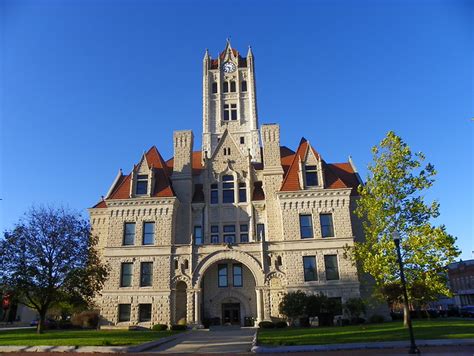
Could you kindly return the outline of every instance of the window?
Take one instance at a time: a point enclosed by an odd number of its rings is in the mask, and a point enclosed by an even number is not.
[[[135,233],[135,223],[125,223],[124,226],[124,234],[123,245],[134,245]]]
[[[125,322],[130,321],[131,308],[131,304],[119,304],[118,307],[118,321],[121,322]]]
[[[240,144],[245,144],[245,139],[242,135],[240,138]]]
[[[236,92],[236,83],[235,81],[231,81],[230,84],[230,92]]]
[[[301,215],[299,216],[300,222],[300,235],[302,239],[307,238],[312,238],[313,236],[312,219],[312,215]]]
[[[316,258],[315,256],[305,256],[303,257],[304,271],[304,281],[317,281],[318,279],[317,275]]]
[[[202,227],[200,226],[194,226],[194,237],[195,245],[202,245],[203,243]]]
[[[151,317],[152,305],[150,304],[139,304],[139,322],[147,322],[151,321]]]
[[[333,224],[332,214],[320,214],[320,221],[321,227],[322,237],[334,237],[334,233]]]
[[[223,92],[226,93],[229,91],[229,86],[228,82],[223,82]]]
[[[217,82],[213,82],[212,85],[212,93],[214,93],[214,94],[218,92],[218,86]]]
[[[175,260],[174,263],[175,270],[177,270],[179,268],[179,264],[178,260]]]
[[[143,262],[141,263],[140,274],[140,285],[141,287],[152,286],[153,272],[153,263],[151,262]]]
[[[219,226],[217,225],[212,225],[211,228],[211,243],[216,244],[214,243],[219,243]]]
[[[246,188],[246,184],[244,183],[239,183],[239,202],[246,202],[247,200]]]
[[[263,241],[265,238],[265,225],[263,224],[257,224],[257,240],[259,241]]]
[[[218,287],[227,287],[228,285],[227,269],[227,265],[225,264],[219,264],[218,267]]]
[[[224,225],[223,229],[224,233],[223,238],[224,236],[224,242],[232,244],[235,243],[235,225]]]
[[[224,121],[235,120],[237,120],[237,104],[224,104]]]
[[[233,286],[236,287],[241,287],[243,286],[242,269],[242,265],[240,264],[233,264]]]
[[[142,195],[147,194],[148,182],[148,175],[139,175],[137,176],[136,191],[136,195]]]
[[[210,203],[213,204],[217,204],[218,202],[218,184],[211,184],[210,188]]]
[[[231,175],[225,175],[222,177],[223,183],[222,182],[223,193],[223,203],[234,203],[234,177]]]
[[[243,92],[246,92],[247,90],[247,83],[245,80],[241,82],[241,89],[242,87],[241,91]]]
[[[155,223],[153,222],[145,222],[143,226],[143,245],[153,245],[154,243],[154,235]]]
[[[337,255],[326,255],[324,256],[325,266],[326,276],[326,280],[339,280],[338,263],[337,259]]]
[[[280,256],[277,257],[277,262],[278,266],[282,266],[282,257]]]
[[[247,242],[249,241],[248,236],[248,225],[246,224],[241,224],[240,227],[240,242]]]
[[[128,262],[127,263],[121,263],[121,268],[120,287],[130,287],[132,284],[132,282],[133,264]]]
[[[318,180],[316,166],[311,166],[307,165],[309,166],[305,166],[305,174],[306,186],[318,186]]]

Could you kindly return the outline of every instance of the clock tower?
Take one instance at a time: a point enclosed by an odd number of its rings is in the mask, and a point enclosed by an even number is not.
[[[229,40],[227,40],[226,46],[216,59],[211,58],[207,49],[203,61],[203,122],[202,157],[212,157],[222,135],[227,130],[245,156],[250,152],[253,162],[261,162],[261,157],[258,127],[254,65],[254,58],[250,46],[246,57],[242,57],[237,50],[232,48]]]

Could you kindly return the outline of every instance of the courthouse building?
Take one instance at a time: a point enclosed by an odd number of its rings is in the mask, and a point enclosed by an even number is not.
[[[174,157],[164,160],[157,147],[151,147],[132,168],[131,172],[119,172],[105,197],[89,211],[93,232],[98,235],[101,254],[110,267],[110,274],[98,300],[104,323],[115,325],[132,325],[174,324],[184,320],[189,324],[201,324],[206,319],[216,322],[245,325],[281,317],[278,306],[283,295],[289,291],[302,290],[308,293],[321,293],[341,301],[360,296],[361,290],[357,270],[350,260],[344,258],[344,247],[361,238],[360,225],[353,213],[360,179],[352,162],[330,163],[304,137],[292,147],[280,145],[280,128],[278,124],[258,124],[254,57],[250,47],[245,57],[227,43],[224,51],[215,59],[206,51],[203,61],[203,119],[202,148],[195,151],[193,131],[175,131],[173,135]],[[302,117],[298,127],[305,127]]]

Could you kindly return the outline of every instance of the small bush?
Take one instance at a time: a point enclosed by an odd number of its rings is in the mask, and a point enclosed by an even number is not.
[[[178,324],[179,325],[172,325],[170,329],[171,330],[178,331],[182,331],[187,329],[187,326],[186,325],[182,325]]]
[[[58,329],[64,329],[62,330],[73,329],[74,327],[74,326],[71,322],[71,321],[64,320],[60,320],[58,323]]]
[[[258,324],[259,328],[266,329],[268,329],[275,328],[275,324],[273,322],[269,321],[263,321]]]
[[[168,325],[164,324],[156,324],[152,326],[152,330],[155,331],[163,331],[168,329]]]
[[[275,323],[274,322],[275,328],[286,328],[288,326],[287,323],[288,322],[283,321],[279,321]]]
[[[369,319],[369,323],[382,323],[386,320],[385,319],[382,315],[377,314],[373,314]]]
[[[78,314],[73,315],[71,319],[71,321],[72,325],[84,328],[97,328],[99,321],[99,313],[95,311],[85,311]]]

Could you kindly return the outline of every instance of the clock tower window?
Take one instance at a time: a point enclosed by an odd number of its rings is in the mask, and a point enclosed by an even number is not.
[[[218,87],[217,82],[213,82],[212,85],[212,93],[214,93],[214,94],[218,92]]]
[[[230,84],[230,92],[236,92],[236,83],[235,81],[231,81]]]
[[[243,92],[247,92],[247,80],[246,82],[245,80],[241,82],[241,91]]]
[[[229,92],[229,83],[225,81],[224,83],[223,81],[223,92],[225,93]]]
[[[237,104],[224,104],[224,121],[228,121],[230,120],[234,121],[237,120]]]

